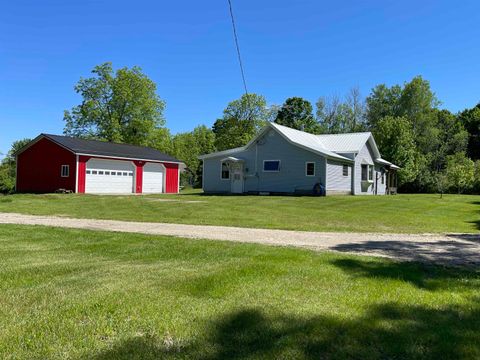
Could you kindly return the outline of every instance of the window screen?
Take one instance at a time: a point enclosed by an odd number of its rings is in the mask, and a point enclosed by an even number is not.
[[[307,162],[306,165],[306,176],[314,176],[315,174],[315,163],[313,162]]]
[[[349,169],[348,165],[343,165],[343,176],[348,176],[348,167]]]
[[[263,166],[263,171],[268,172],[278,172],[280,167],[280,161],[278,160],[265,160]]]
[[[61,176],[64,177],[69,177],[69,165],[62,165],[61,168]]]
[[[368,165],[361,165],[361,180],[363,181],[367,181],[368,179]]]
[[[227,163],[222,163],[221,168],[221,179],[230,179],[230,172],[229,167]]]

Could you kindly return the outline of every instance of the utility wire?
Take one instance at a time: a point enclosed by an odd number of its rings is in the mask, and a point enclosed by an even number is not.
[[[233,13],[231,0],[228,0],[229,7],[232,24],[236,48],[241,72],[245,93],[247,97],[247,102],[248,100],[248,93],[246,81],[241,56],[236,28],[234,17]]]

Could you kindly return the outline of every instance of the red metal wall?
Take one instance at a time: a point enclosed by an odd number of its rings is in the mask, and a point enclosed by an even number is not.
[[[143,183],[143,167],[145,164],[145,162],[143,161],[134,161],[135,167],[136,165],[135,182],[135,192],[138,193],[142,193]]]
[[[165,192],[168,193],[178,193],[179,191],[179,182],[178,184],[179,176],[178,169],[179,165],[177,164],[167,163],[163,163],[166,169],[166,175],[165,188],[166,186]]]
[[[34,192],[38,193],[53,192],[58,189],[62,188],[68,190],[75,191],[76,167],[76,155],[47,139],[44,137],[18,155],[17,170],[17,192]],[[61,177],[61,165],[69,165],[69,177]]]
[[[86,179],[86,165],[87,161],[91,158],[88,156],[79,156],[78,163],[78,181],[77,185],[78,189],[77,188],[78,193],[85,193]]]

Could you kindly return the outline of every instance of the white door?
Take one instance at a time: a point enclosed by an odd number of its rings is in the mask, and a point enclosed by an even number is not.
[[[164,175],[165,169],[163,165],[155,163],[146,163],[143,168],[143,178],[142,193],[163,193],[163,185]]]
[[[243,169],[243,164],[237,163],[233,163],[231,166],[232,177],[231,184],[231,192],[234,193],[243,193],[244,184]]]
[[[86,165],[86,184],[85,193],[132,193],[134,188],[134,165],[129,161],[106,160],[102,159],[90,159]]]

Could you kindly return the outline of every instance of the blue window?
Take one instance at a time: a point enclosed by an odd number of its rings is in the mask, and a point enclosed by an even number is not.
[[[263,165],[263,171],[266,172],[278,172],[280,169],[280,160],[264,160]]]

